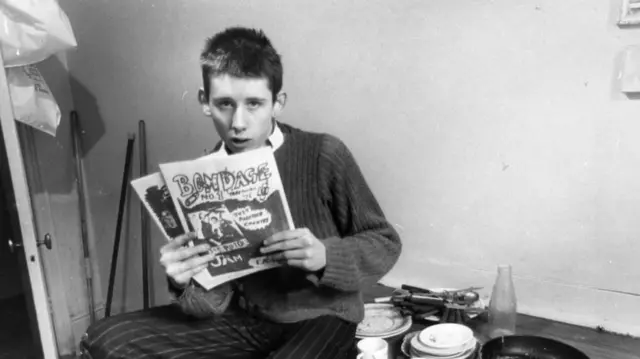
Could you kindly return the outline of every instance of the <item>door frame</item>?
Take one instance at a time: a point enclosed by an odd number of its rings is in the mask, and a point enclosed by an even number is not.
[[[22,241],[22,246],[30,280],[40,340],[42,348],[44,359],[54,359],[58,357],[51,313],[43,272],[43,268],[37,242],[37,236],[32,205],[20,142],[7,81],[3,58],[0,53],[0,105],[0,123],[3,133],[12,185],[16,203],[16,209],[19,219]]]

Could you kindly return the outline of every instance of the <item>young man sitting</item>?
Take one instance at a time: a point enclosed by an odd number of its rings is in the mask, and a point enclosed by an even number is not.
[[[89,327],[81,343],[85,357],[94,359],[145,358],[189,359],[200,358],[256,358],[326,359],[346,357],[352,347],[357,324],[363,319],[364,311],[361,289],[374,284],[391,269],[398,259],[401,249],[400,237],[386,219],[351,153],[342,141],[331,135],[307,132],[276,121],[286,102],[286,94],[281,91],[283,72],[280,57],[263,32],[244,28],[230,28],[209,38],[201,55],[203,87],[198,94],[204,114],[211,119],[221,140],[213,151],[218,155],[226,156],[267,146],[273,149],[296,229],[284,231],[265,239],[261,251],[285,264],[281,267],[263,271],[206,291],[191,279],[194,275],[205,268],[212,255],[199,255],[208,251],[208,244],[192,247],[184,246],[194,234],[184,235],[161,248],[161,263],[166,271],[176,304],[106,318]]]

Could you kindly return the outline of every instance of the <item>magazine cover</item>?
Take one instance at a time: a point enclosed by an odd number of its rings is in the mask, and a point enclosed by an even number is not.
[[[131,181],[132,186],[151,217],[164,235],[167,240],[171,240],[182,234],[186,233],[182,224],[180,221],[179,216],[167,186],[161,174],[158,172]]]
[[[167,240],[172,240],[186,232],[182,223],[161,172],[157,172],[131,181],[132,186],[147,210],[150,216],[156,224]],[[205,271],[196,274],[193,278],[204,287],[206,283],[208,290],[214,286],[255,272],[256,270],[249,269],[244,271],[237,272],[226,278],[213,278]],[[193,241],[187,246],[194,246]]]
[[[209,264],[206,275],[200,274],[196,279],[204,288],[209,289],[227,281],[255,272],[275,267],[281,264],[268,261],[259,251],[263,240],[275,233],[294,228],[289,208],[275,160],[272,148],[264,148],[229,156],[208,155],[194,160],[160,164],[161,172],[177,211],[181,226],[189,232],[195,232],[197,237],[193,244],[208,243],[212,245],[211,251],[218,255]]]

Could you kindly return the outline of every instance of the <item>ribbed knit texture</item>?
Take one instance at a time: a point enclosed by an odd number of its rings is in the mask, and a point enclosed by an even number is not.
[[[209,291],[207,291],[199,285],[192,282],[176,296],[173,302],[179,306],[185,314],[198,318],[206,318],[221,314],[228,308],[234,293],[231,283],[225,283]]]
[[[296,228],[308,228],[326,247],[326,267],[318,273],[309,273],[293,267],[281,267],[257,273],[237,280],[242,284],[245,297],[253,309],[263,316],[277,322],[296,322],[324,315],[334,315],[355,323],[360,322],[365,314],[360,289],[374,284],[391,269],[398,259],[401,249],[401,243],[397,233],[385,218],[383,212],[371,191],[349,149],[336,137],[326,134],[319,134],[302,131],[285,124],[278,123],[285,137],[283,145],[274,153],[287,199]],[[196,299],[184,292],[178,301],[185,312],[204,314],[208,312],[212,314],[226,307],[227,302],[219,300],[226,297],[226,289],[215,295],[219,288],[214,288],[208,297],[218,303],[197,304],[207,296],[200,295]],[[176,295],[182,294],[172,288]]]
[[[311,133],[278,123],[285,137],[284,144],[274,153],[295,226],[299,228],[306,227],[325,244],[327,263],[325,269],[314,276],[297,268],[283,267],[261,272],[241,279],[247,299],[263,315],[277,322],[294,322],[328,314],[335,315],[352,322],[360,322],[365,314],[360,289],[374,284],[394,266],[401,252],[401,243],[397,233],[385,218],[383,212],[371,191],[349,149],[338,139],[332,135]]]

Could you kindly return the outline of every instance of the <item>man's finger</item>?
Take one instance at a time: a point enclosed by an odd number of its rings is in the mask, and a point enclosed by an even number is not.
[[[194,232],[190,232],[183,235],[181,235],[170,241],[161,248],[161,253],[174,250],[183,246],[190,240],[192,240],[196,238],[196,236]]]
[[[210,249],[210,244],[205,243],[192,247],[187,247],[177,248],[172,251],[168,251],[163,253],[160,260],[164,263],[169,263],[180,262],[186,260],[190,258],[206,252]]]
[[[169,245],[173,248],[177,248],[184,245],[189,241],[197,238],[195,232],[189,232],[187,233],[179,236],[169,242]]]
[[[206,266],[213,258],[216,254],[211,253],[203,256],[194,257],[188,260],[180,262],[174,262],[171,266],[167,268],[167,273],[172,277],[176,278],[190,272],[195,268],[205,265]]]
[[[181,283],[187,283],[190,279],[201,271],[207,268],[208,264],[203,264],[201,265],[179,274],[175,277],[174,278],[175,281]]]
[[[182,271],[181,267],[184,267],[185,263],[186,262],[193,258],[204,257],[207,253],[211,253],[209,244],[204,243],[194,247],[185,247],[169,252],[163,253],[160,258],[160,264],[168,270],[170,266],[175,270],[177,266],[178,272]]]
[[[190,259],[182,263],[184,264],[183,271],[189,271],[196,267],[197,267],[201,265],[206,264],[212,260],[218,254],[214,253],[209,253],[209,254],[201,256],[193,257]]]
[[[308,259],[290,259],[286,261],[286,264],[292,267],[302,268],[303,269],[307,269],[309,261]]]
[[[288,230],[282,231],[275,234],[263,241],[263,245],[266,246],[279,242],[287,240],[292,239],[306,235],[309,231],[305,228],[298,228],[300,229]]]
[[[294,250],[289,250],[275,253],[269,256],[270,259],[277,261],[297,259],[305,259],[310,258],[310,254],[308,249],[296,249]]]
[[[211,245],[207,243],[203,243],[193,247],[186,247],[176,252],[178,260],[184,260],[203,254],[207,253],[210,249]]]
[[[292,250],[300,248],[305,248],[307,245],[307,240],[303,237],[296,237],[294,238],[276,242],[274,243],[260,248],[261,253],[271,253],[279,251],[285,251]]]

